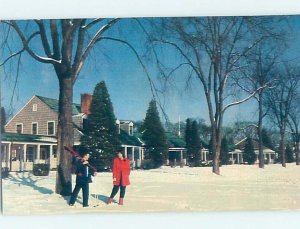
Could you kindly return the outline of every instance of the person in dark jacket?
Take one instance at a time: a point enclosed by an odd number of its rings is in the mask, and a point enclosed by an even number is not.
[[[114,197],[120,189],[120,194],[119,205],[123,205],[124,195],[125,197],[126,186],[130,184],[129,178],[130,172],[130,160],[126,158],[124,154],[122,152],[118,152],[117,157],[114,159],[113,164],[113,184],[114,184],[110,197],[107,202],[107,204],[111,204]]]
[[[90,156],[89,153],[84,153],[81,160],[78,160],[77,164],[76,175],[76,184],[71,196],[69,203],[70,206],[73,206],[77,198],[80,189],[82,189],[83,201],[83,207],[88,207],[89,189],[89,185],[92,181],[91,175],[92,176],[96,176],[96,172],[89,168],[88,164],[88,160]]]

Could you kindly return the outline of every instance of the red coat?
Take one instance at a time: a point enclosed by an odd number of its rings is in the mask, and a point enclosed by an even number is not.
[[[120,185],[120,180],[122,174],[122,186],[126,186],[130,184],[129,178],[130,172],[130,160],[126,158],[122,160],[119,158],[115,158],[113,162],[113,178],[116,178],[116,181],[113,182],[114,185]]]

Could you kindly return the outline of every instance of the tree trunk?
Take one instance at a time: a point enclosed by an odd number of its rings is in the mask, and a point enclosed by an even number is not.
[[[282,166],[285,167],[286,167],[286,163],[285,150],[285,136],[284,131],[285,131],[284,129],[280,129],[280,141],[279,152],[281,156]]]
[[[64,146],[73,146],[74,136],[73,131],[72,114],[73,92],[73,84],[71,75],[67,77],[63,76],[60,76],[59,79],[60,92],[59,97],[59,107],[58,126],[57,137],[58,141],[57,150],[57,166],[56,193],[65,196],[70,195],[72,191],[72,178],[71,174],[72,168],[72,156],[69,152],[64,149]]]
[[[299,152],[300,154],[299,149],[299,143],[300,145],[299,139],[300,141],[299,137],[299,133],[296,133],[296,140],[295,149],[296,161],[296,165],[300,165],[300,157]]]
[[[259,152],[258,156],[259,160],[259,168],[264,168],[264,159],[263,150],[262,133],[262,120],[263,116],[262,99],[262,92],[260,92],[259,95],[259,113],[258,130],[259,147]]]
[[[215,127],[212,127],[212,145],[213,161],[213,173],[220,175],[219,163],[220,153],[220,144],[218,144],[219,140],[218,142],[217,136],[217,132]]]

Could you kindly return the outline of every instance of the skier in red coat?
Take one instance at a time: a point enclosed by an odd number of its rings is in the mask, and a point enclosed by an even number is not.
[[[120,187],[120,194],[119,205],[123,205],[124,195],[125,197],[126,186],[130,184],[129,178],[130,172],[130,160],[126,158],[124,154],[122,152],[118,152],[117,157],[114,159],[112,173],[113,171],[113,184],[114,184],[110,197],[107,202],[107,204],[113,203],[112,202],[112,201],[115,195],[116,195]]]

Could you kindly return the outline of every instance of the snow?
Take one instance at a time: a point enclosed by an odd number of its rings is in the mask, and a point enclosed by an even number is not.
[[[49,214],[115,212],[179,212],[236,211],[245,210],[249,211],[258,210],[300,210],[300,167],[293,164],[287,164],[287,169],[278,164],[274,165],[266,165],[266,169],[260,169],[255,165],[233,165],[221,167],[221,176],[213,174],[210,167],[201,168],[175,167],[177,168],[164,167],[153,170],[136,170],[131,172],[131,185],[127,187],[124,206],[119,206],[116,202],[110,205],[105,203],[111,191],[112,185],[112,178],[111,173],[98,173],[90,187],[89,208],[82,208],[81,192],[79,198],[74,207],[67,206],[68,199],[54,193],[55,177],[56,173],[52,171],[48,177],[36,177],[29,173],[12,173],[9,179],[3,180],[4,206],[4,215]],[[118,196],[114,199],[118,202]]]

